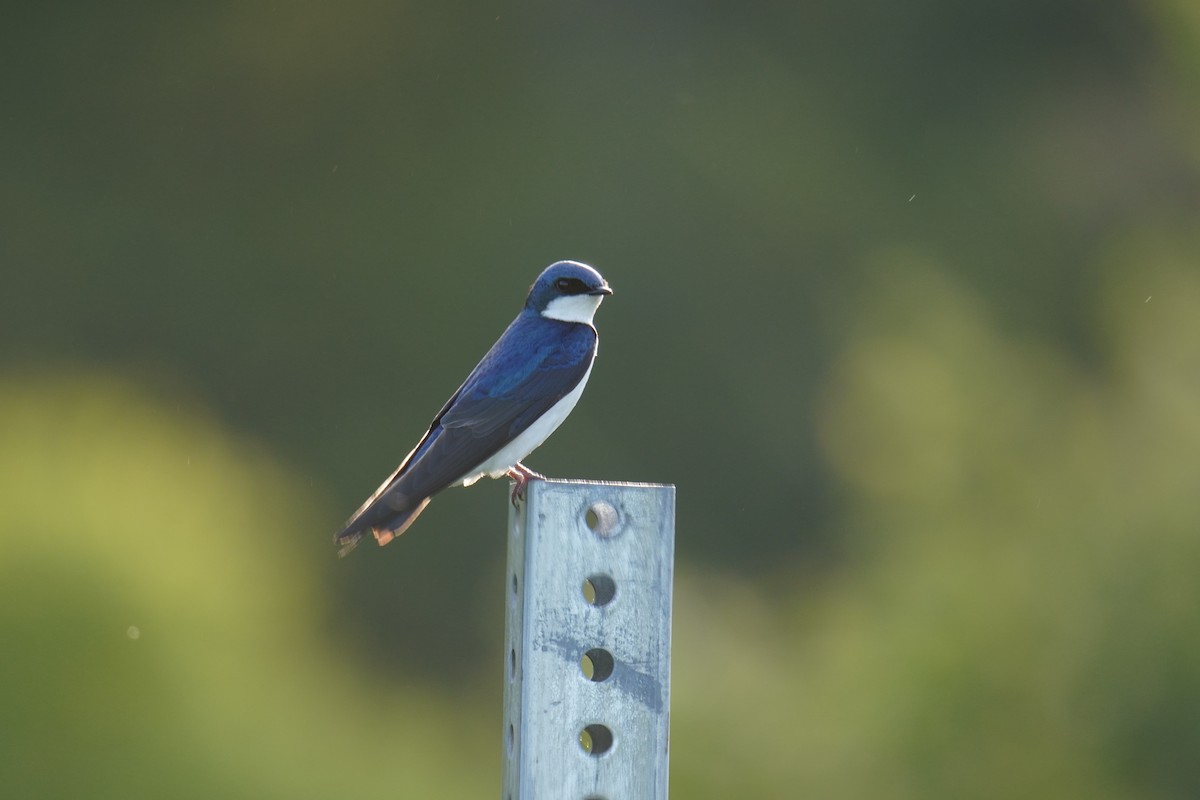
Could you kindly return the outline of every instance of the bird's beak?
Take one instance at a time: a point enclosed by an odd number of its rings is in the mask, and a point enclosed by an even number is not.
[[[588,294],[594,296],[607,296],[613,294],[613,290],[606,284],[589,292]]]

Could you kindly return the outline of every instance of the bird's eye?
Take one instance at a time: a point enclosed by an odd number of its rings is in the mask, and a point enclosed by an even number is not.
[[[564,293],[575,294],[584,292],[588,289],[582,280],[575,278],[560,278],[555,281],[555,287],[560,291]]]

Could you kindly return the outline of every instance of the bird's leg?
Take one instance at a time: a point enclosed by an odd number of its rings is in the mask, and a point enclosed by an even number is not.
[[[511,497],[512,504],[516,506],[518,499],[525,500],[526,484],[531,480],[545,480],[545,476],[529,469],[529,468],[518,462],[508,469],[507,474],[515,483]]]

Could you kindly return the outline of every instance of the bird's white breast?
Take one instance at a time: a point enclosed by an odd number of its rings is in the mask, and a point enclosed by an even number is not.
[[[532,424],[493,456],[472,470],[454,485],[468,486],[482,478],[485,474],[492,478],[502,477],[514,465],[523,459],[544,442],[561,424],[575,407],[581,396],[590,375],[592,364],[589,364],[586,372],[575,387]]]

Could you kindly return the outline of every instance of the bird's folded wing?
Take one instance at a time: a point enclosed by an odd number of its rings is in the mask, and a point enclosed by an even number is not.
[[[459,391],[454,399],[435,422],[435,438],[411,460],[410,471],[421,474],[421,484],[433,485],[442,480],[449,482],[460,478],[492,456],[574,389],[588,372],[595,351],[595,332],[585,325],[560,336],[554,345],[537,348],[532,354],[527,350],[520,365],[490,363],[487,357]]]

